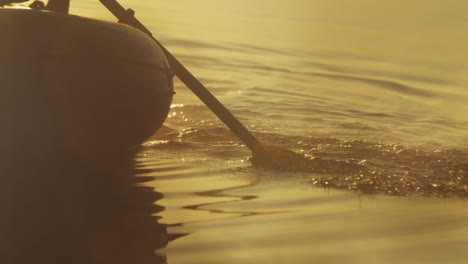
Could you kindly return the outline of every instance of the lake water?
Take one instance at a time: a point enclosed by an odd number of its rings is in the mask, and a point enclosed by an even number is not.
[[[326,167],[321,171],[274,171],[253,167],[249,161],[250,151],[180,82],[175,82],[176,94],[164,133],[144,144],[134,158],[132,175],[157,196],[152,222],[164,228],[171,242],[147,248],[159,257],[154,262],[184,263],[465,263],[468,258],[468,103],[468,31],[467,2],[451,0],[376,1],[368,0],[328,0],[306,1],[253,0],[217,1],[211,0],[127,1],[120,4],[136,11],[136,17],[263,142],[293,150],[309,157],[361,165],[367,170],[336,171]],[[70,13],[116,21],[97,1],[73,0]]]

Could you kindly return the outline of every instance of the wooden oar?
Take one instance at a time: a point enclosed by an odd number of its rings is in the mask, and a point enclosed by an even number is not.
[[[153,39],[163,51],[167,58],[172,69],[175,74],[197,97],[202,100],[209,109],[217,115],[220,120],[231,129],[235,135],[241,139],[252,152],[253,162],[261,166],[275,168],[296,167],[304,158],[303,156],[288,150],[277,147],[263,145],[206,87],[183,66],[160,42],[153,37],[151,32],[137,19],[134,16],[134,11],[130,9],[126,10],[115,0],[98,0],[115,16],[119,19],[119,22],[127,24],[141,30]]]

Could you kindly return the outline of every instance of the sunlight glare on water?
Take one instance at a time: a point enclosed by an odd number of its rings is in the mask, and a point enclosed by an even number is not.
[[[190,0],[157,1],[121,0],[122,6],[136,10],[136,15],[162,43],[265,143],[283,147],[323,161],[324,167],[291,171],[270,171],[250,166],[248,149],[180,82],[175,83],[177,93],[163,131],[143,146],[136,159],[135,177],[153,177],[147,184],[165,195],[157,204],[165,206],[158,221],[168,225],[168,232],[182,236],[156,252],[166,256],[168,263],[465,263],[468,256],[468,212],[465,200],[468,192],[468,114],[467,98],[468,22],[466,2],[451,0],[412,1],[332,0],[307,1],[301,0],[238,1]],[[95,0],[72,0],[72,13],[115,21]]]

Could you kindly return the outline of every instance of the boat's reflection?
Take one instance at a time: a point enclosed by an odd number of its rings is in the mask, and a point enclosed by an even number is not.
[[[171,239],[164,225],[159,224],[153,214],[164,209],[153,203],[163,196],[151,188],[137,185],[138,178],[132,178],[133,154],[112,150],[87,149],[76,152],[50,154],[31,160],[26,153],[18,157],[2,157],[0,176],[0,263],[127,263],[165,263],[165,257],[155,254],[155,250],[164,247]]]

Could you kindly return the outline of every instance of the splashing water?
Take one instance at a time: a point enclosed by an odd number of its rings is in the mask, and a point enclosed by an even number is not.
[[[343,140],[332,138],[311,138],[286,136],[275,134],[261,133],[257,135],[262,140],[266,140],[281,147],[265,146],[270,155],[267,156],[272,160],[265,160],[253,154],[251,161],[254,166],[286,172],[302,173],[309,178],[312,185],[328,188],[333,188],[353,191],[365,194],[377,194],[403,196],[417,195],[435,197],[468,197],[468,170],[467,153],[460,150],[431,150],[393,144],[379,143],[362,140]],[[189,142],[213,142],[232,149],[225,152],[234,152],[239,149],[239,145],[229,131],[223,128],[198,128],[186,129],[180,132],[166,128],[162,130],[146,145],[161,148],[167,146],[174,147],[174,142],[178,142],[179,146],[191,147]],[[298,153],[286,149],[299,149]]]

